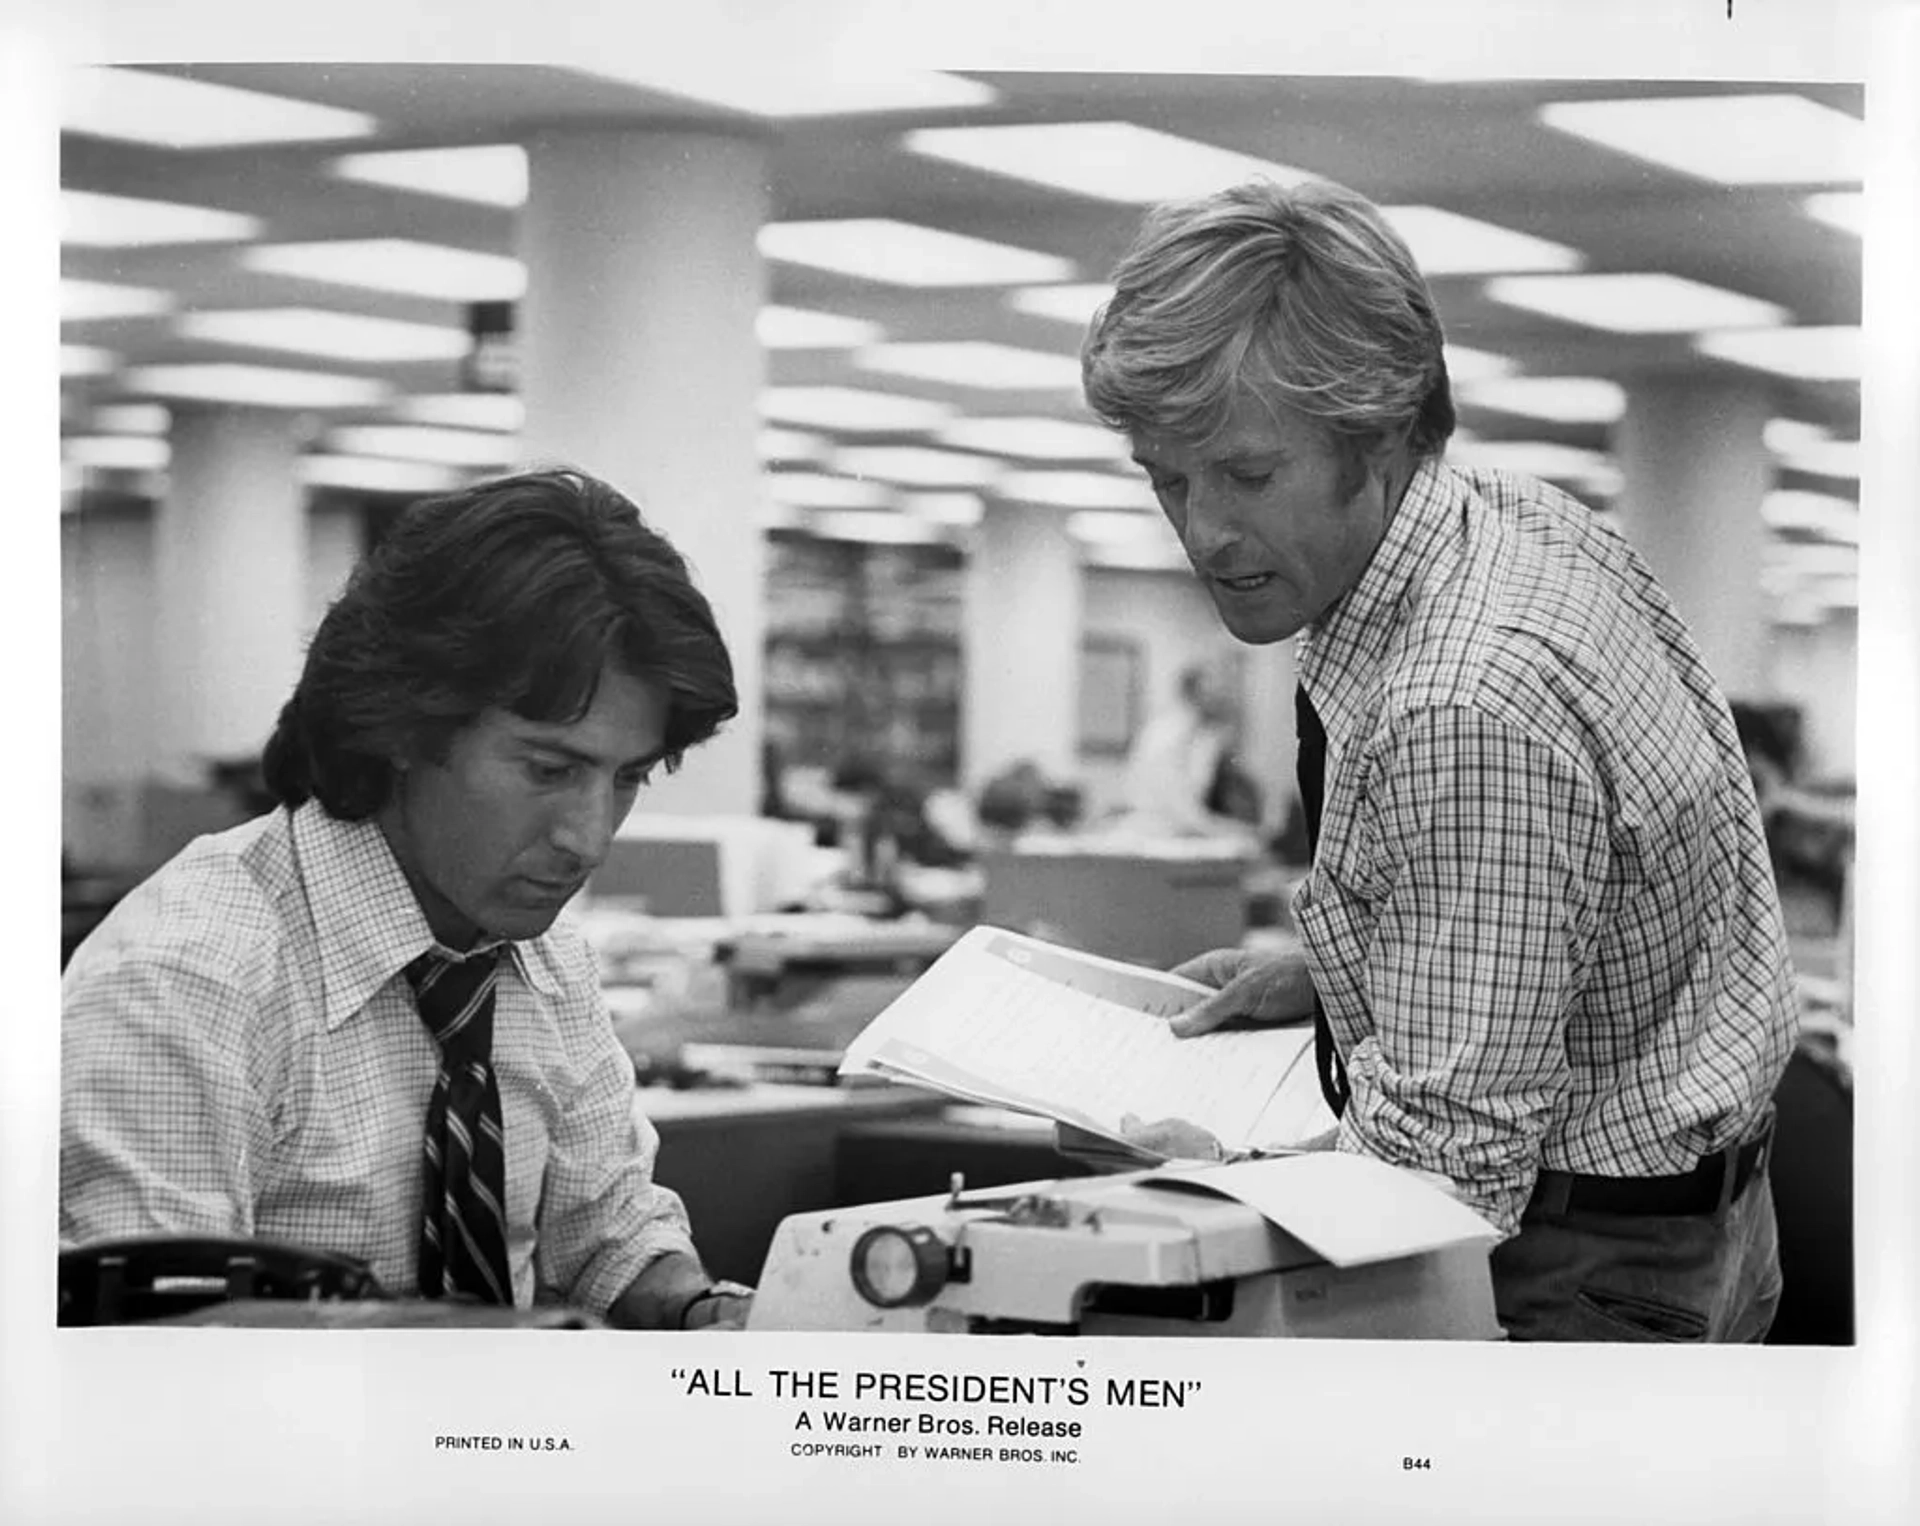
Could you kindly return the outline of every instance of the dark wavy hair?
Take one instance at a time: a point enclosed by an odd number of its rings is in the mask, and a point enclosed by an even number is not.
[[[289,808],[315,798],[337,819],[365,820],[387,804],[397,757],[443,758],[454,736],[492,707],[541,722],[570,722],[590,709],[605,664],[663,681],[671,694],[662,764],[672,771],[689,748],[710,738],[738,709],[730,658],[711,609],[680,554],[619,491],[577,470],[553,469],[503,476],[411,505],[359,567],[322,621],[263,757],[264,779],[275,797]]]

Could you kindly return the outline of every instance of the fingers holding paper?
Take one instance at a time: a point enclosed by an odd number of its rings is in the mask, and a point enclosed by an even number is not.
[[[1215,949],[1180,964],[1170,973],[1217,988],[1213,994],[1169,1020],[1176,1036],[1187,1037],[1209,1032],[1234,1019],[1271,1024],[1298,1023],[1311,1017],[1315,995],[1303,948],[1274,953],[1235,949]]]
[[[1218,1160],[1224,1158],[1225,1152],[1219,1140],[1207,1130],[1182,1119],[1168,1117],[1148,1122],[1129,1112],[1121,1120],[1121,1131],[1129,1143],[1142,1150],[1170,1159]]]

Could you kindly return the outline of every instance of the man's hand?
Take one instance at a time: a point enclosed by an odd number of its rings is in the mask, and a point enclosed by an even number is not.
[[[1121,1131],[1128,1141],[1142,1149],[1170,1159],[1221,1160],[1225,1153],[1218,1139],[1208,1131],[1183,1119],[1165,1118],[1149,1122],[1127,1113],[1121,1120]]]
[[[1311,1017],[1315,995],[1303,948],[1277,953],[1254,953],[1241,949],[1215,949],[1176,966],[1172,974],[1217,988],[1213,994],[1170,1020],[1173,1033],[1185,1037],[1209,1032],[1235,1017],[1268,1024],[1298,1023]]]
[[[691,1330],[745,1330],[753,1299],[750,1294],[727,1291],[701,1297],[686,1310],[684,1328]]]

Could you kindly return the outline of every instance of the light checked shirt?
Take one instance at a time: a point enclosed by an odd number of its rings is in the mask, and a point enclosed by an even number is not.
[[[1797,1018],[1777,895],[1751,785],[1728,708],[1666,595],[1619,533],[1570,496],[1524,477],[1421,464],[1370,564],[1352,590],[1300,641],[1299,674],[1328,732],[1327,790],[1316,862],[1293,903],[1313,979],[1346,1064],[1353,1096],[1340,1122],[1339,1148],[1442,1174],[1504,1234],[1514,1233],[1539,1169],[1636,1177],[1683,1172],[1754,1129],[1790,1054]]]
[[[279,1240],[361,1257],[390,1294],[414,1294],[421,1209],[423,1126],[439,1058],[402,972],[412,958],[437,944],[383,836],[372,822],[342,823],[311,802],[196,841],[128,896],[75,953],[64,977],[60,1229],[63,1246],[141,1234],[244,1236]],[[516,1305],[558,1301],[600,1316],[654,1258],[693,1249],[680,1199],[651,1180],[658,1135],[634,1111],[634,1068],[611,1027],[590,952],[576,931],[558,923],[542,937],[511,944],[500,965],[493,1050],[506,1128],[508,1254]]]

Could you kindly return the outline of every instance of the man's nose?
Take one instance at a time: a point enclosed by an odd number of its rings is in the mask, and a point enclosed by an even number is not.
[[[613,784],[609,780],[590,783],[571,793],[555,814],[551,834],[552,843],[583,869],[593,869],[604,859],[618,820]]]
[[[1200,566],[1204,566],[1232,548],[1239,538],[1239,532],[1231,517],[1225,495],[1198,476],[1189,483],[1182,540],[1191,561]]]

